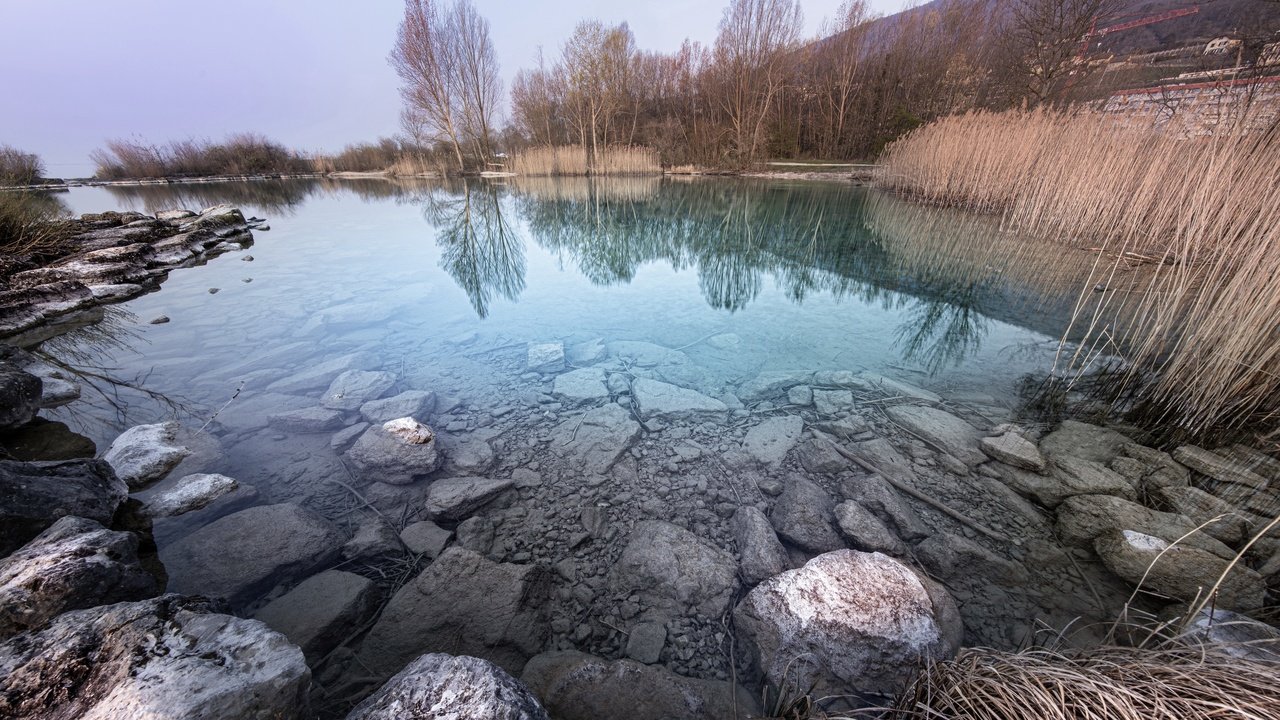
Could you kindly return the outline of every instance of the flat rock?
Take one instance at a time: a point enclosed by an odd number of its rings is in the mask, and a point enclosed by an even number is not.
[[[372,581],[357,574],[336,570],[329,570],[310,577],[282,596],[270,602],[255,613],[253,617],[283,635],[302,649],[309,664],[316,662],[341,642],[353,627],[358,627],[367,620],[375,608],[379,592]]]
[[[334,433],[330,441],[330,448],[336,453],[343,453],[370,427],[370,423],[366,422],[360,422],[342,429]]]
[[[1280,629],[1226,609],[1205,607],[1190,622],[1184,636],[1186,640],[1198,641],[1210,646],[1213,651],[1242,659],[1269,662],[1280,661]]]
[[[527,350],[527,370],[540,373],[549,373],[558,372],[564,369],[565,359],[563,343],[530,343]]]
[[[442,528],[430,521],[420,521],[407,525],[399,534],[399,540],[410,552],[421,555],[425,555],[428,559],[434,559],[442,553],[449,541],[453,536],[453,531]]]
[[[802,475],[792,474],[784,484],[784,489],[774,507],[770,522],[780,537],[806,550],[818,553],[844,549],[845,544],[836,531],[834,513],[835,501],[827,491]]]
[[[98,449],[92,440],[71,430],[66,423],[51,421],[38,417],[21,427],[0,431],[0,446],[13,460],[28,461],[53,461],[95,457]]]
[[[163,718],[233,718],[251,720],[299,720],[310,716],[308,701],[310,673],[300,649],[260,622],[215,613],[216,604],[204,599],[168,595],[150,600],[116,604],[61,614],[46,627],[0,644],[0,710],[11,720],[47,720],[51,718],[84,718],[88,720]]]
[[[849,371],[820,371],[813,376],[814,384],[849,388],[889,396],[905,397],[937,403],[942,401],[942,397],[933,392],[906,382],[868,371],[853,372]]]
[[[1191,469],[1221,482],[1244,486],[1259,491],[1269,484],[1266,478],[1251,470],[1246,464],[1228,459],[1214,453],[1195,446],[1186,445],[1178,448],[1172,452],[1173,459]]]
[[[1197,548],[1214,554],[1223,559],[1231,559],[1236,555],[1230,548],[1197,529],[1197,524],[1184,516],[1152,510],[1136,503],[1108,495],[1079,495],[1067,499],[1058,507],[1057,526],[1058,535],[1066,545],[1091,546],[1098,536],[1112,530],[1129,530],[1156,537],[1167,543],[1179,542],[1183,546]]]
[[[146,513],[154,518],[173,517],[207,507],[223,496],[233,492],[239,487],[239,483],[232,478],[218,474],[193,474],[182,477],[173,486],[155,494],[146,501]]]
[[[428,490],[425,503],[425,512],[430,518],[456,521],[463,519],[490,501],[502,492],[514,486],[514,481],[507,478],[461,477],[441,479],[433,483]]]
[[[49,462],[20,462],[0,460],[0,542],[0,556],[7,555],[34,538],[62,517],[74,516],[110,525],[117,509],[128,495],[128,488],[105,461],[87,459]]]
[[[417,658],[347,715],[346,720],[550,720],[539,701],[526,686],[493,663],[474,657],[430,653]]]
[[[789,568],[787,555],[767,517],[757,507],[745,505],[738,508],[731,521],[731,527],[740,559],[739,570],[745,582],[752,586]]]
[[[1121,577],[1145,591],[1189,602],[1204,600],[1216,585],[1216,594],[1211,604],[1230,610],[1245,611],[1259,609],[1264,601],[1267,586],[1261,575],[1242,564],[1231,565],[1231,561],[1197,548],[1171,544],[1159,538],[1130,530],[1112,530],[1098,536],[1094,542],[1095,550],[1105,566]]]
[[[332,431],[342,428],[344,415],[343,411],[322,407],[313,407],[276,413],[269,416],[268,421],[271,426],[285,431],[297,433],[314,433]]]
[[[787,571],[755,587],[734,610],[735,627],[767,680],[777,686],[812,688],[813,697],[864,693],[891,694],[899,691],[922,659],[941,660],[952,656],[964,635],[956,605],[947,592],[900,562],[881,554],[842,550],[818,556],[799,569]]]
[[[241,606],[251,601],[278,583],[301,577],[335,559],[345,539],[331,523],[313,511],[291,504],[278,504],[250,508],[224,517],[160,549],[160,556],[169,574],[169,588],[177,592],[227,598],[233,606]]]
[[[798,458],[802,466],[811,474],[834,474],[843,472],[850,469],[850,462],[836,450],[834,446],[823,438],[816,438],[801,444],[796,452]]]
[[[1249,520],[1240,514],[1236,506],[1198,488],[1189,486],[1154,487],[1150,494],[1165,508],[1175,513],[1183,515],[1199,525],[1203,525],[1203,532],[1229,545],[1235,546],[1251,535]]]
[[[435,409],[437,398],[435,393],[430,391],[409,390],[388,398],[371,400],[361,405],[359,409],[364,420],[370,423],[379,424],[398,418],[409,417],[422,421]]]
[[[522,565],[493,562],[470,550],[452,546],[395,594],[364,641],[359,654],[360,661],[374,673],[391,675],[422,653],[448,650],[487,659],[509,672],[517,672],[530,657],[539,651],[549,633],[546,615],[550,588],[548,570],[537,565]]]
[[[855,456],[872,467],[878,472],[901,482],[913,483],[916,479],[911,462],[900,453],[893,445],[883,438],[876,438],[851,444],[847,447]]]
[[[344,372],[355,369],[364,370],[378,367],[380,363],[378,356],[372,352],[362,351],[332,358],[316,365],[311,366],[270,384],[267,388],[269,392],[289,395],[306,394],[329,387],[334,379]]]
[[[609,397],[609,392],[605,384],[606,374],[602,368],[588,368],[576,369],[556,376],[553,385],[553,395],[566,401],[575,403],[600,401]]]
[[[801,417],[792,415],[769,418],[749,429],[742,442],[742,448],[758,462],[764,465],[775,467],[779,466],[797,442],[803,430],[804,423]]]
[[[434,434],[429,427],[410,418],[404,418],[377,425],[371,425],[346,452],[345,456],[351,463],[353,473],[362,480],[397,485],[406,485],[427,477],[443,464],[444,459]]]
[[[812,389],[812,400],[816,410],[819,414],[831,416],[849,409],[853,406],[853,393],[848,390],[830,390]]]
[[[660,622],[642,622],[631,626],[628,635],[625,653],[628,658],[647,664],[653,664],[658,662],[667,639],[667,632],[664,624]]]
[[[362,520],[352,537],[342,548],[342,558],[348,560],[374,559],[385,555],[401,554],[405,549],[394,527],[379,515]]]
[[[696,679],[680,676],[659,665],[646,665],[630,660],[607,660],[575,651],[559,651],[540,654],[529,661],[521,678],[542,700],[552,715],[560,720],[600,720],[604,718],[626,718],[630,720],[742,720],[761,716],[758,701],[753,694],[728,682]]]
[[[73,517],[63,517],[23,547],[0,562],[0,640],[37,627],[63,612],[119,602],[138,600],[154,595],[158,590],[155,579],[140,566],[137,555],[138,539],[132,533],[107,530],[95,521]]]
[[[834,507],[834,516],[838,530],[852,548],[867,552],[883,552],[890,555],[901,557],[906,553],[907,549],[903,542],[874,514],[853,501],[845,501]]]
[[[621,554],[610,573],[610,586],[615,592],[640,595],[644,607],[655,609],[664,616],[677,617],[693,612],[702,617],[720,617],[728,608],[737,584],[737,565],[732,556],[690,532],[670,523],[648,519],[635,525]]]
[[[802,385],[809,385],[815,375],[811,372],[779,371],[767,371],[761,373],[751,380],[744,383],[739,387],[737,395],[744,402],[752,402],[771,398],[785,393],[792,387]]]
[[[642,420],[684,420],[700,416],[719,415],[727,412],[728,408],[723,402],[693,390],[646,378],[638,378],[632,384],[632,388]]]
[[[348,370],[335,377],[322,399],[323,407],[339,410],[350,411],[358,409],[367,402],[379,398],[395,384],[397,378],[391,373],[380,371]]]
[[[118,476],[127,483],[130,488],[139,488],[163,477],[190,454],[190,450],[181,444],[178,436],[182,428],[177,422],[169,421],[164,423],[134,426],[117,437],[104,455],[104,459],[112,466]]]
[[[634,366],[644,368],[651,368],[666,365],[680,365],[688,363],[688,358],[685,353],[652,343],[640,341],[614,341],[606,344],[606,350],[609,357],[621,359]]]
[[[1122,451],[1125,446],[1132,444],[1128,438],[1114,430],[1086,423],[1066,419],[1058,428],[1041,439],[1039,447],[1041,452],[1050,459],[1064,455],[1068,455],[1103,464],[1107,463]]]
[[[1018,433],[1010,431],[998,436],[982,438],[980,442],[980,449],[993,459],[1023,469],[1038,472],[1045,470],[1045,461],[1036,445]]]
[[[927,537],[930,532],[918,515],[885,479],[876,475],[870,475],[849,480],[844,483],[843,487],[846,498],[854,501],[880,518],[899,538],[911,542]]]
[[[567,361],[578,367],[594,364],[606,356],[606,349],[602,339],[597,338],[586,342],[576,344],[569,347],[566,352]]]
[[[641,433],[641,426],[628,411],[616,404],[609,404],[589,410],[575,418],[570,418],[551,431],[550,450],[567,462],[572,470],[588,475],[603,476],[632,445]]]
[[[977,448],[982,434],[966,421],[942,410],[931,407],[900,405],[888,408],[887,412],[892,420],[971,467],[986,461],[986,455]]]

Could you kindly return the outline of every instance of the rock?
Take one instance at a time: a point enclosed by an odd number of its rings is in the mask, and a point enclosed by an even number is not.
[[[783,571],[789,567],[787,555],[767,517],[757,507],[745,505],[737,509],[731,521],[732,529],[738,553],[741,559],[739,569],[744,580],[749,585],[754,585]]]
[[[791,475],[785,483],[783,492],[774,507],[771,522],[780,537],[806,550],[819,553],[842,549],[846,546],[834,529],[834,500],[822,487],[800,475]]]
[[[335,433],[330,440],[330,448],[336,453],[343,453],[369,428],[370,424],[366,422],[361,422],[343,429]]]
[[[409,390],[388,398],[367,401],[359,407],[362,416],[368,423],[379,424],[395,419],[408,417],[425,421],[428,415],[434,410],[437,398],[435,392],[415,390]]]
[[[243,606],[279,583],[302,577],[337,558],[344,539],[331,523],[313,511],[291,504],[277,504],[250,508],[224,517],[160,549],[160,557],[169,573],[169,588],[177,592],[227,598],[234,607]]]
[[[735,626],[767,680],[777,687],[812,688],[812,697],[871,693],[889,695],[901,690],[922,659],[942,660],[956,652],[963,634],[956,605],[946,591],[901,563],[883,554],[843,550],[818,556],[799,569],[788,571],[754,588],[734,611]]]
[[[942,410],[931,407],[898,405],[888,408],[887,413],[893,421],[971,467],[986,461],[986,457],[977,447],[981,438],[981,433],[966,421]]]
[[[386,555],[400,554],[405,549],[400,540],[399,535],[387,521],[378,515],[366,519],[361,522],[350,540],[343,547],[341,553],[345,560],[361,560],[377,558]]]
[[[0,562],[0,640],[37,627],[63,612],[119,602],[139,600],[157,593],[156,580],[140,566],[137,555],[138,539],[132,533],[107,530],[95,521],[70,516],[62,518],[19,550]]]
[[[28,461],[45,461],[68,460],[94,457],[97,453],[96,445],[88,438],[72,431],[65,423],[46,420],[40,417],[36,418],[22,427],[0,431],[0,447],[15,460]]]
[[[1205,607],[1189,623],[1183,638],[1198,641],[1209,646],[1215,652],[1242,659],[1269,662],[1280,661],[1280,629],[1226,609]]]
[[[192,474],[182,478],[173,486],[152,496],[146,503],[146,513],[154,518],[175,516],[204,508],[223,496],[236,490],[240,486],[235,479],[219,474]]]
[[[1038,472],[1042,472],[1045,468],[1045,461],[1036,445],[1018,433],[1010,431],[998,436],[983,438],[980,442],[980,447],[982,451],[992,458],[1018,468]]]
[[[700,416],[725,414],[728,409],[724,403],[699,392],[658,381],[645,378],[638,378],[631,384],[641,418],[645,422],[652,420],[686,420]]]
[[[927,537],[930,533],[917,514],[888,482],[875,474],[850,480],[844,484],[845,496],[876,515],[901,539],[911,542]]]
[[[1263,606],[1266,589],[1262,576],[1242,564],[1236,564],[1228,571],[1231,561],[1197,548],[1171,544],[1160,538],[1130,530],[1112,530],[1101,534],[1094,541],[1095,550],[1105,566],[1121,577],[1145,591],[1189,602],[1204,600],[1221,577],[1213,604],[1229,610],[1253,610]]]
[[[855,502],[845,501],[836,506],[834,510],[835,520],[840,533],[854,549],[869,552],[882,552],[896,556],[904,555],[907,549],[900,539],[890,531],[878,517]]]
[[[17,427],[25,424],[35,418],[41,406],[43,383],[40,378],[19,368],[8,362],[0,362],[0,428]]]
[[[1181,540],[1180,545],[1205,550],[1229,561],[1236,554],[1222,543],[1197,530],[1197,525],[1184,516],[1156,511],[1117,497],[1105,495],[1079,495],[1067,499],[1058,507],[1057,530],[1060,538],[1065,544],[1077,546],[1091,546],[1098,536],[1112,530],[1130,530],[1153,536],[1169,543]]]
[[[545,373],[551,373],[558,372],[564,369],[564,362],[565,358],[563,344],[558,343],[530,343],[527,352],[527,369],[532,372]]]
[[[329,387],[334,379],[344,372],[355,369],[367,370],[378,366],[381,360],[374,353],[364,351],[336,357],[272,383],[267,388],[268,392],[286,394],[306,394]]]
[[[234,489],[220,495],[204,506],[187,511],[179,515],[160,517],[152,516],[151,531],[158,544],[166,544],[230,514],[258,505],[259,493],[254,486],[237,481]],[[153,497],[157,497],[172,488],[157,488]]]
[[[787,390],[787,399],[789,404],[803,406],[807,406],[813,404],[814,400],[814,391],[810,386],[804,385],[792,387]]]
[[[496,456],[491,446],[481,433],[475,433],[468,436],[446,436],[441,438],[451,473],[474,475],[486,473],[496,461]]]
[[[346,720],[512,720],[548,720],[548,716],[537,699],[526,686],[494,664],[478,658],[432,653],[417,658],[348,714]]]
[[[797,455],[801,465],[812,474],[833,474],[842,472],[850,468],[850,463],[826,439],[815,439],[804,443],[798,448]]]
[[[825,390],[813,389],[812,393],[814,406],[819,414],[831,416],[853,407],[853,396],[850,390]]]
[[[1240,515],[1237,507],[1198,488],[1186,486],[1154,487],[1150,495],[1170,511],[1182,515],[1199,525],[1203,525],[1203,532],[1229,545],[1237,545],[1250,536],[1250,524],[1247,518]]]
[[[759,463],[772,467],[777,467],[796,444],[803,430],[803,421],[801,417],[793,415],[769,418],[749,429],[742,443],[743,450],[752,456]]]
[[[1187,445],[1178,448],[1172,452],[1173,459],[1191,469],[1221,482],[1237,485],[1241,485],[1254,490],[1260,490],[1266,487],[1268,483],[1267,479],[1249,469],[1244,464],[1232,461],[1199,447]]]
[[[443,650],[482,657],[510,672],[519,670],[528,658],[540,650],[549,632],[546,618],[550,576],[542,566],[496,563],[461,547],[451,547],[394,595],[363,643],[358,659],[374,673],[391,675],[423,652]]]
[[[148,324],[156,325],[169,323],[172,320],[166,315],[158,315],[150,320]]]
[[[605,385],[606,373],[602,368],[582,368],[556,376],[553,385],[552,395],[572,403],[591,402],[602,400],[609,397],[609,391]]]
[[[543,701],[551,714],[560,720],[601,720],[605,718],[625,718],[629,720],[745,720],[750,717],[761,717],[759,705],[753,694],[728,682],[682,677],[659,665],[644,665],[631,660],[610,661],[575,651],[556,651],[537,655],[526,665],[522,679]]]
[[[334,378],[322,400],[322,404],[327,408],[349,411],[358,409],[367,402],[379,398],[396,383],[396,377],[391,373],[379,371],[347,370]]]
[[[1040,451],[1050,459],[1060,456],[1072,456],[1098,463],[1105,464],[1121,452],[1122,448],[1132,443],[1127,437],[1107,428],[1071,420],[1066,420],[1057,429],[1040,440]]]
[[[351,463],[353,473],[362,480],[397,485],[407,485],[424,478],[437,470],[444,462],[433,433],[429,427],[409,418],[403,418],[378,425],[371,425],[347,451],[345,456]]]
[[[769,371],[761,373],[756,377],[740,386],[737,395],[743,402],[751,402],[767,399],[782,394],[792,387],[800,385],[807,385],[813,380],[813,373],[785,371]]]
[[[1067,498],[1079,495],[1115,495],[1130,501],[1136,499],[1136,493],[1132,483],[1122,476],[1097,463],[1074,456],[1058,454],[1050,462],[1050,474],[1046,475],[1034,473],[1010,466],[1002,466],[994,468],[1002,481],[1012,490],[1039,503],[1048,509],[1056,508]]]
[[[344,415],[342,411],[321,407],[313,407],[272,414],[268,419],[270,426],[286,431],[297,433],[316,433],[336,430],[342,428]]]
[[[43,409],[50,409],[66,405],[80,398],[83,390],[79,384],[64,379],[53,377],[42,377],[42,392],[39,406]]]
[[[651,664],[657,663],[666,642],[667,634],[665,626],[659,622],[642,622],[631,626],[628,636],[625,653],[627,657],[642,663]]]
[[[685,353],[648,342],[638,341],[614,341],[606,344],[606,351],[610,357],[624,359],[634,366],[644,368],[650,368],[668,365],[682,365],[688,363],[688,357]]]
[[[430,518],[457,521],[468,516],[502,492],[514,486],[514,481],[508,478],[461,477],[441,479],[432,484],[427,493],[425,504],[426,513]]]
[[[911,464],[893,445],[883,438],[876,438],[871,440],[851,444],[849,448],[853,454],[865,463],[875,468],[877,472],[901,482],[912,483],[916,480],[914,472],[911,468]]]
[[[922,541],[915,547],[913,555],[933,576],[948,582],[965,582],[977,578],[990,579],[996,586],[1020,588],[1030,581],[1030,575],[1023,565],[1008,560],[995,554],[976,542],[965,537],[944,532],[932,536]]]
[[[553,453],[568,461],[570,470],[588,475],[605,475],[622,454],[626,452],[640,435],[641,428],[628,411],[615,404],[608,404],[585,412],[576,418],[570,418],[552,430],[550,448]]]
[[[247,720],[296,720],[310,716],[307,700],[311,674],[299,649],[261,623],[210,612],[217,606],[204,599],[168,595],[150,600],[104,606],[61,614],[44,628],[0,644],[0,715],[17,720],[60,718],[136,719],[149,718],[243,718]]]
[[[429,521],[418,521],[407,526],[399,533],[399,540],[410,552],[425,556],[429,559],[433,560],[441,554],[454,533]]]
[[[134,426],[118,436],[104,455],[104,459],[112,466],[116,473],[132,489],[139,488],[163,477],[190,454],[190,450],[180,444],[178,436],[182,428],[177,422],[172,421],[164,423]]]
[[[107,463],[101,460],[79,460],[48,462],[19,462],[0,460],[0,535],[0,556],[7,555],[34,538],[62,517],[74,516],[110,525],[117,509],[128,495],[128,489]]]
[[[646,520],[635,525],[621,554],[610,574],[610,586],[616,593],[640,595],[643,606],[657,611],[663,617],[678,617],[691,612],[702,617],[720,617],[728,609],[736,585],[737,565],[732,556],[688,531],[664,521]]]
[[[367,620],[375,608],[379,592],[372,581],[357,574],[336,570],[329,570],[310,577],[282,596],[270,602],[255,613],[253,617],[286,637],[302,649],[309,664],[314,664],[343,641],[352,628],[359,626]]]
[[[606,349],[601,339],[598,338],[571,346],[567,351],[566,355],[568,360],[572,365],[581,367],[593,364],[604,358],[606,354]]]

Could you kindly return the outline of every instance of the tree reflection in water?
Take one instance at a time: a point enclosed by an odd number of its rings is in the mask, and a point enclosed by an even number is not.
[[[494,295],[514,301],[525,288],[525,243],[512,228],[503,212],[499,188],[492,184],[476,180],[464,180],[451,183],[439,191],[426,194],[423,199],[424,215],[438,229],[437,240],[442,253],[441,266],[467,294],[479,318],[487,317]]]

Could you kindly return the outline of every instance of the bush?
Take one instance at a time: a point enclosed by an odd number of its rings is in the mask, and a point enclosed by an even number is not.
[[[65,235],[61,220],[66,214],[66,209],[57,198],[46,193],[0,192],[0,276],[6,275],[31,256],[50,256],[58,253]]]
[[[22,186],[36,184],[43,176],[45,169],[43,163],[37,155],[32,153],[27,153],[7,145],[0,145],[0,186]]]
[[[130,179],[227,175],[286,174],[311,172],[313,168],[309,159],[259,134],[244,133],[231,136],[222,143],[193,140],[171,142],[166,146],[150,145],[140,141],[118,140],[108,141],[105,149],[95,150],[89,157],[96,167],[95,176],[100,179]]]

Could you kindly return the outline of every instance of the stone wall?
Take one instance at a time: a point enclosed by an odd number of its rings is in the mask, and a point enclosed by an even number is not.
[[[1136,125],[1165,127],[1193,136],[1204,136],[1243,124],[1250,129],[1260,130],[1280,121],[1280,76],[1261,78],[1251,78],[1119,91],[1109,97],[1102,108],[1105,113],[1117,115]]]

